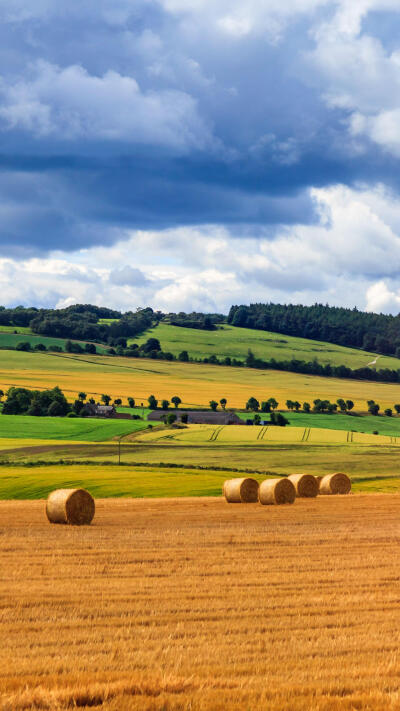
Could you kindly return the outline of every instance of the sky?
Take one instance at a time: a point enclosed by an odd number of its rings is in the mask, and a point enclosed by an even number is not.
[[[129,311],[145,305],[165,311],[227,312],[232,304],[268,302],[311,304],[317,302],[395,314],[400,311],[400,0],[139,0],[0,0],[0,304],[59,308],[75,303],[92,303]]]

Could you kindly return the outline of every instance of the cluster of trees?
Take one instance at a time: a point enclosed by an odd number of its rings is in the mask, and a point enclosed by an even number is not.
[[[153,325],[157,320],[157,316],[151,308],[139,309],[135,312],[128,312],[122,315],[118,312],[108,309],[87,305],[77,305],[59,310],[40,310],[28,324],[34,333],[54,337],[109,343],[118,338],[127,338],[136,336]],[[99,322],[103,318],[119,320],[109,323],[103,323]]]
[[[63,352],[63,348],[57,344],[51,344],[48,346],[42,343],[36,343],[33,347],[29,341],[22,341],[16,344],[16,351],[35,352],[44,352],[48,351],[55,352]],[[96,354],[97,350],[94,343],[87,343],[82,346],[80,343],[69,340],[67,340],[65,344],[65,351],[69,353],[81,353]]]
[[[215,330],[216,326],[215,324],[224,322],[226,318],[224,315],[218,314],[207,314],[195,312],[188,314],[182,312],[177,313],[169,313],[164,316],[163,319],[164,320],[172,325],[177,326],[195,329],[208,330]]]
[[[148,399],[148,407],[153,410],[158,409],[158,399],[156,399],[154,395],[150,395]],[[173,396],[171,400],[176,410],[182,402],[180,396]],[[164,410],[168,410],[170,406],[170,401],[166,399],[161,400],[160,409]]]
[[[227,322],[235,326],[272,331],[293,336],[319,340],[380,353],[400,356],[400,315],[395,316],[363,312],[356,309],[349,309],[319,304],[311,306],[257,303],[257,304],[231,306]]]
[[[65,416],[70,412],[71,408],[59,387],[44,391],[32,390],[25,388],[14,387],[9,389],[6,399],[3,405],[3,414],[14,415],[54,416]]]

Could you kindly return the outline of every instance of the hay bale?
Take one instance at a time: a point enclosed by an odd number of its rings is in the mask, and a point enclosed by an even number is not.
[[[310,498],[318,496],[319,485],[315,477],[311,475],[307,474],[297,474],[295,475],[290,475],[288,478],[293,484],[295,487],[297,497],[305,497]]]
[[[95,503],[93,498],[90,493],[83,489],[60,489],[52,492],[47,499],[46,508],[47,519],[52,523],[58,523],[76,525],[89,525],[94,517],[95,509]]]
[[[228,503],[254,503],[258,501],[258,494],[259,484],[254,478],[237,478],[236,479],[226,480],[223,486],[223,494]]]
[[[259,491],[259,499],[260,503],[265,505],[274,504],[279,504],[294,503],[296,496],[296,490],[294,484],[287,478],[283,478],[279,479],[267,479],[260,484]]]
[[[320,494],[329,495],[342,495],[350,493],[351,489],[351,480],[346,474],[342,473],[335,473],[330,475],[323,477],[320,483]]]

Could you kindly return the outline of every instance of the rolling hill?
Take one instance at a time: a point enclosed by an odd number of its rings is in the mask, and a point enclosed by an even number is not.
[[[178,356],[181,351],[187,350],[190,357],[201,359],[214,355],[221,359],[228,356],[242,360],[247,357],[249,347],[257,357],[264,359],[289,360],[293,358],[309,362],[317,359],[321,364],[344,365],[353,369],[363,367],[376,358],[376,354],[329,343],[284,335],[277,333],[237,327],[222,323],[215,331],[202,330],[180,327],[161,322],[158,326],[149,329],[140,336],[129,341],[141,344],[151,337],[158,338],[164,351],[168,351]],[[380,355],[376,367],[395,369],[400,369],[400,359]]]

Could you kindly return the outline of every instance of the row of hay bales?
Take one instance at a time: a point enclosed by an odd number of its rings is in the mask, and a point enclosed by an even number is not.
[[[308,474],[300,474],[292,475],[286,478],[266,479],[260,485],[254,478],[238,478],[225,481],[223,487],[223,494],[228,503],[252,503],[259,502],[264,505],[294,503],[296,497],[307,498],[313,498],[319,494],[328,495],[348,494],[351,490],[351,482],[349,477],[341,472],[318,478]]]

